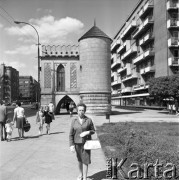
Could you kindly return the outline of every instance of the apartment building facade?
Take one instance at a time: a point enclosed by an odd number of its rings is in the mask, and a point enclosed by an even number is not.
[[[19,99],[24,102],[36,102],[38,100],[39,92],[39,83],[31,76],[19,76]]]
[[[112,100],[112,105],[156,105],[155,99],[149,97],[148,88],[149,87],[147,83],[150,78],[164,76],[169,76],[178,72],[179,68],[179,0],[140,0],[114,38],[111,47],[111,78]]]
[[[5,64],[1,64],[0,67],[0,99],[4,101],[5,101],[6,104],[11,103],[19,98],[19,72],[14,68],[10,66],[5,66]]]

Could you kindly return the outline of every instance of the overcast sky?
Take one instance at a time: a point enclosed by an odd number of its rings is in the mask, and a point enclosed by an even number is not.
[[[77,44],[80,37],[93,26],[95,18],[96,22],[96,25],[112,39],[120,28],[124,23],[127,17],[131,12],[139,0],[0,0],[0,63],[5,63],[5,65],[11,66],[17,69],[20,75],[30,75],[37,79],[37,34],[33,28],[27,25],[17,25],[13,23],[14,20],[27,22],[33,25],[38,31],[40,38],[40,43],[46,45]]]

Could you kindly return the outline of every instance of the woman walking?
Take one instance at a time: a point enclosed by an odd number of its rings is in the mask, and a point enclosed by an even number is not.
[[[44,115],[45,119],[45,123],[48,125],[46,125],[47,131],[46,129],[46,134],[49,134],[50,136],[50,124],[52,121],[52,116],[50,112],[49,111],[49,107],[47,106],[45,106]]]
[[[14,113],[13,122],[17,121],[16,122],[16,128],[18,128],[19,140],[24,138],[24,125],[25,117],[24,112],[25,114],[24,108],[21,107],[21,104],[18,100],[16,103],[16,108],[14,109]]]
[[[86,116],[85,115],[86,109],[86,105],[82,103],[81,103],[77,105],[77,109],[78,117],[77,117],[72,120],[69,136],[70,150],[73,152],[77,151],[76,152],[78,163],[79,173],[80,171],[79,177],[78,175],[77,180],[87,180],[88,166],[91,162],[91,151],[89,150],[85,150],[84,147],[86,140],[91,140],[91,135],[95,133],[95,131],[93,123],[91,119]]]
[[[44,113],[42,105],[39,109],[39,110],[36,115],[36,124],[40,125],[39,126],[39,136],[42,135],[43,131],[43,127],[45,116],[44,118]]]

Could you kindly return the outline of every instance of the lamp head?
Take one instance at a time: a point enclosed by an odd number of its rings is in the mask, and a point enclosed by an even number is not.
[[[16,24],[20,24],[22,22],[16,21],[13,22]]]

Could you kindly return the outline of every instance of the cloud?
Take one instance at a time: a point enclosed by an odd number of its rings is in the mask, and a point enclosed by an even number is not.
[[[17,49],[11,50],[7,50],[6,49],[5,54],[12,55],[20,54],[23,55],[28,55],[32,54],[37,53],[37,47],[35,45],[27,46],[28,45],[24,46],[26,45],[15,48]]]
[[[45,16],[39,19],[30,19],[29,22],[31,24],[36,28],[40,38],[40,42],[43,43],[49,43],[54,41],[52,40],[56,40],[59,39],[59,41],[68,39],[68,35],[69,35],[72,33],[77,36],[82,33],[84,25],[82,22],[77,19],[69,17],[62,18],[57,20],[51,15],[47,15],[49,16]],[[29,36],[29,35],[33,36],[34,40],[32,41],[37,40],[37,35],[33,28],[28,25],[25,25],[21,27],[14,27],[6,28],[6,31],[11,35],[16,35],[20,36],[24,35]]]
[[[4,62],[6,66],[10,66],[14,68],[19,71],[21,69],[22,69],[26,68],[26,64],[22,63],[21,63],[18,61],[4,61]]]
[[[0,22],[0,28],[4,27],[3,26]]]

